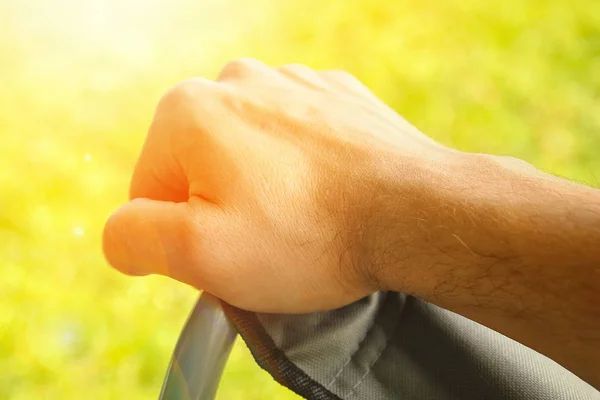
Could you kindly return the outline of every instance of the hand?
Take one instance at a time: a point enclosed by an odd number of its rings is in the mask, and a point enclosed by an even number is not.
[[[356,79],[345,72],[318,72],[297,64],[274,69],[254,60],[237,60],[226,65],[215,82],[193,78],[174,87],[161,99],[131,181],[130,201],[110,217],[104,231],[104,250],[109,263],[126,274],[163,274],[209,292],[241,308],[266,312],[304,312],[329,309],[348,304],[386,286],[378,273],[386,251],[382,244],[397,241],[397,229],[391,230],[387,225],[401,226],[403,237],[411,236],[411,253],[432,255],[418,246],[426,234],[419,226],[419,204],[435,204],[436,191],[452,180],[445,178],[459,153],[441,146],[418,131],[380,101]],[[414,264],[406,261],[406,270]]]
[[[254,60],[239,60],[226,65],[216,82],[196,78],[173,87],[160,102],[131,182],[130,201],[108,219],[104,234],[104,250],[110,264],[129,275],[162,274],[207,291],[242,309],[266,312],[310,312],[343,306],[378,290],[396,290],[416,295],[491,327],[553,358],[598,386],[598,295],[600,251],[600,192],[544,174],[520,160],[454,151],[432,141],[387,107],[354,77],[342,72],[318,72],[297,64],[275,69]]]

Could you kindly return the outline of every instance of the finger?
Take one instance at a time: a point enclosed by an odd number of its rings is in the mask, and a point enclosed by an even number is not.
[[[320,71],[319,74],[330,86],[341,92],[358,95],[358,96],[367,97],[380,103],[380,101],[362,82],[349,73],[339,70],[329,70],[327,71]]]
[[[130,185],[129,194],[130,199],[145,198],[156,200],[178,202],[185,202],[189,197],[189,186],[185,174],[170,151],[163,149],[159,152],[146,145],[136,165]]]
[[[135,167],[130,187],[130,199],[139,198],[146,198],[165,201],[184,202],[189,199],[189,170],[183,167],[191,165],[188,160],[191,148],[209,149],[208,137],[204,133],[208,114],[216,112],[215,108],[224,94],[222,87],[208,80],[200,78],[193,78],[184,81],[169,89],[159,102],[143,148]],[[195,159],[195,163],[205,163]],[[198,156],[197,151],[193,155]]]
[[[275,76],[274,70],[263,62],[249,58],[241,58],[228,62],[222,69],[217,77],[217,81],[221,82],[223,81],[243,79],[253,75],[256,76]]]
[[[206,255],[204,247],[201,211],[195,203],[194,208],[189,204],[158,201],[146,199],[137,199],[127,203],[114,213],[106,223],[103,235],[103,249],[107,260],[116,269],[126,274],[135,275],[161,274],[202,289],[202,271],[204,264],[203,259]]]
[[[327,83],[325,82],[319,74],[310,68],[304,65],[298,64],[289,64],[278,68],[277,70],[283,75],[292,80],[303,84],[315,89],[323,90],[328,87]]]
[[[409,123],[381,100],[365,85],[358,79],[350,73],[340,70],[319,71],[319,73],[329,84],[333,88],[341,93],[345,93],[369,99],[388,109],[393,117],[404,127],[403,132],[407,133],[421,142],[431,145],[435,147],[440,147],[440,145],[432,139],[421,132]]]

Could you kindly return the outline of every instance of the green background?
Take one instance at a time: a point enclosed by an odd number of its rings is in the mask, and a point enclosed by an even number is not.
[[[156,399],[174,343],[197,294],[192,289],[160,277],[127,278],[108,268],[100,252],[101,227],[108,214],[126,199],[128,180],[158,98],[168,87],[190,76],[214,77],[225,61],[242,56],[258,58],[274,65],[297,62],[319,69],[345,69],[359,77],[376,93],[421,130],[445,144],[469,151],[511,155],[522,158],[549,172],[597,186],[600,173],[600,2],[593,0],[549,1],[503,1],[277,0],[139,0],[78,1],[74,0],[0,0],[0,399]],[[219,399],[295,399],[254,364],[245,346],[237,343],[219,390]]]

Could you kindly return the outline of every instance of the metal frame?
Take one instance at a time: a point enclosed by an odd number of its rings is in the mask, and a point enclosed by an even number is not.
[[[165,377],[159,400],[213,400],[215,396],[226,363],[237,334],[237,332],[222,310],[219,300],[207,293],[202,293],[190,315],[180,335]]]

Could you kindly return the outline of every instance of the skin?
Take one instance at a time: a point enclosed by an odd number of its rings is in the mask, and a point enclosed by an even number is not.
[[[554,359],[598,388],[600,381],[600,191],[544,174],[525,162],[510,158],[461,152],[440,145],[409,124],[348,73],[337,71],[318,72],[297,64],[274,69],[256,60],[244,59],[226,64],[216,81],[192,79],[173,87],[160,101],[131,181],[130,200],[108,219],[104,233],[104,251],[108,261],[119,271],[133,275],[161,274],[209,292],[240,308],[263,312],[300,313],[341,307],[379,290],[402,291],[424,299],[486,325]]]

